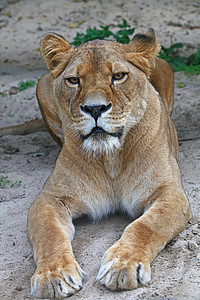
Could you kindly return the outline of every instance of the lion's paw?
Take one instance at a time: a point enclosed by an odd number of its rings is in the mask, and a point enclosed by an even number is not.
[[[103,285],[109,289],[113,291],[118,290],[129,290],[137,288],[140,285],[145,285],[150,281],[151,277],[151,271],[149,262],[145,261],[146,260],[137,259],[136,255],[131,255],[130,251],[122,250],[120,248],[118,252],[116,248],[117,247],[113,246],[107,250],[103,258],[101,266],[97,276],[97,280]]]
[[[71,263],[68,267],[58,267],[50,268],[46,267],[38,268],[37,269],[31,280],[31,296],[42,299],[45,298],[56,299],[54,298],[60,299],[65,298],[71,296],[82,288],[82,280],[85,276],[85,272],[81,269],[77,262],[72,267]]]

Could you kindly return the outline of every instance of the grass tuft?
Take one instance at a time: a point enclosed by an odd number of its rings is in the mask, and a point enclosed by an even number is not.
[[[23,182],[20,180],[13,182],[10,181],[7,176],[5,176],[1,175],[0,178],[0,188],[12,187],[21,186],[19,185]]]

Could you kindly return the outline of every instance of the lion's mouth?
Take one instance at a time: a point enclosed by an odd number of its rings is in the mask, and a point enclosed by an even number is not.
[[[102,137],[102,138],[106,135],[110,135],[114,137],[116,137],[120,139],[123,133],[123,129],[124,129],[123,127],[118,130],[117,132],[113,133],[106,132],[103,128],[97,126],[92,129],[92,130],[89,134],[85,135],[80,134],[80,136],[82,140],[83,141],[87,139],[91,136],[93,135],[98,137]]]

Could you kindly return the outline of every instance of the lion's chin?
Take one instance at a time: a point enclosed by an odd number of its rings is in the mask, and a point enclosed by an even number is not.
[[[83,141],[83,149],[87,154],[89,156],[93,156],[93,157],[105,155],[109,157],[109,155],[113,153],[117,150],[121,148],[120,138],[112,136],[102,134],[104,135],[93,135]]]

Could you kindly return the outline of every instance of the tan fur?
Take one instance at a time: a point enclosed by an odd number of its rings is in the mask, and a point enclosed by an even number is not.
[[[38,83],[37,95],[43,117],[49,131],[58,143],[63,145],[55,168],[41,193],[30,208],[28,219],[28,233],[33,246],[37,269],[32,279],[32,295],[38,298],[62,298],[72,295],[82,287],[82,279],[84,275],[73,254],[70,241],[73,237],[74,231],[72,220],[83,214],[88,214],[96,220],[117,210],[126,212],[136,220],[127,227],[119,240],[105,252],[97,279],[110,290],[133,289],[150,281],[150,263],[169,241],[183,229],[191,216],[189,205],[182,187],[179,169],[177,164],[178,146],[176,131],[169,116],[173,106],[173,72],[167,63],[155,57],[160,49],[152,28],[145,34],[137,34],[129,45],[125,45],[108,41],[92,41],[73,49],[65,39],[54,34],[46,35],[41,44],[41,51],[51,73],[42,77]],[[90,134],[96,125],[105,131]],[[74,84],[78,77],[80,84]]]
[[[5,135],[23,135],[40,131],[45,131],[47,130],[44,122],[42,119],[34,119],[30,121],[26,121],[25,123],[17,125],[6,127],[0,128],[0,137],[4,136]]]

